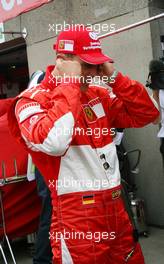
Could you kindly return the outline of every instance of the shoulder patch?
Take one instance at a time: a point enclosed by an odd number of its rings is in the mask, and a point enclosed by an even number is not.
[[[19,107],[17,104],[16,109],[16,115],[19,119],[19,121],[20,123],[24,121],[29,117],[35,114],[41,113],[45,111],[42,109],[41,108],[40,104],[36,102],[28,102],[30,103],[26,103]]]

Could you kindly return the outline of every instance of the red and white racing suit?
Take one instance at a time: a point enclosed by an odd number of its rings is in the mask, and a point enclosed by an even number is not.
[[[53,263],[58,264],[121,264],[125,263],[144,264],[144,259],[139,244],[133,240],[133,230],[121,196],[120,174],[115,145],[112,141],[113,127],[125,128],[132,127],[142,127],[152,122],[158,117],[159,113],[152,102],[144,87],[139,83],[128,78],[119,73],[116,78],[115,83],[111,84],[115,96],[110,97],[109,91],[105,88],[92,86],[85,92],[80,91],[80,84],[74,82],[55,84],[52,78],[51,72],[54,66],[48,66],[45,78],[42,83],[30,89],[25,90],[15,101],[9,113],[9,124],[12,132],[19,141],[28,146],[28,150],[31,154],[34,162],[44,177],[51,191],[53,210],[51,229],[50,235],[53,253]]]

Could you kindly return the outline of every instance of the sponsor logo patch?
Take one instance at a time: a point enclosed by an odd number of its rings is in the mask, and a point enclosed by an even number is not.
[[[121,194],[121,190],[115,190],[117,191],[113,191],[112,194],[112,199],[118,199],[119,198]]]
[[[94,32],[89,32],[89,35],[91,39],[96,40],[98,39],[98,37],[96,33]]]
[[[41,109],[39,104],[36,105],[26,104],[23,109],[23,111],[21,108],[21,112],[20,110],[18,115],[19,117],[19,121],[20,123],[27,119],[29,117],[35,114],[42,113],[43,111],[43,109]]]
[[[84,108],[84,112],[86,117],[88,121],[92,122],[96,120],[96,117],[94,113],[90,107],[89,106],[85,106]]]
[[[85,46],[84,45],[83,50],[90,50],[101,49],[101,45],[100,44],[98,45],[93,45],[93,44],[90,46]]]
[[[59,44],[59,49],[64,49],[64,41],[60,41]]]
[[[61,40],[59,41],[58,50],[61,51],[59,50],[64,51],[62,50],[67,51],[73,51],[74,49],[74,41],[72,40]]]
[[[100,100],[100,98],[96,98],[92,100],[88,103],[92,110],[95,114],[97,118],[100,118],[105,116],[105,114],[103,106]]]
[[[39,103],[35,102],[30,102],[32,103],[27,103],[22,106],[19,108],[19,112],[20,112],[26,108],[34,106],[39,106]]]

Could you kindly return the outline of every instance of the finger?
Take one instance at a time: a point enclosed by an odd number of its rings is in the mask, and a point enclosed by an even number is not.
[[[65,59],[64,54],[57,54],[57,60],[59,58],[64,59],[64,57]]]
[[[62,65],[63,59],[59,58],[56,60],[56,67],[58,71],[59,69],[59,72],[62,67]]]
[[[62,63],[63,59],[61,58],[57,58],[56,63],[58,65],[60,65]]]

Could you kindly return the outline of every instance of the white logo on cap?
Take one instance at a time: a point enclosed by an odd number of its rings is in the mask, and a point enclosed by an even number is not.
[[[89,32],[90,39],[91,37],[93,40],[97,40],[98,38],[97,34],[94,32]]]

